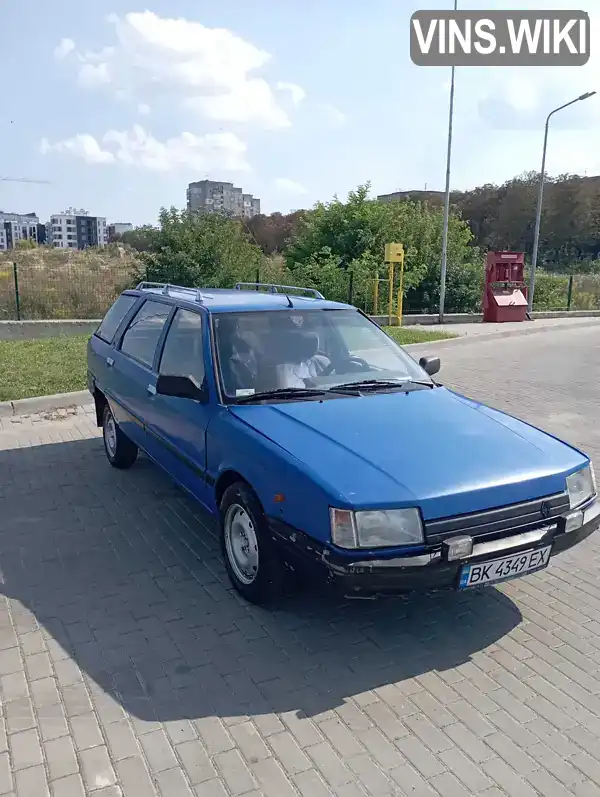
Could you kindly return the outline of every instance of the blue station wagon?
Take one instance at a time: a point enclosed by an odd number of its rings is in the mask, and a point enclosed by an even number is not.
[[[234,289],[196,289],[142,282],[118,298],[88,342],[88,380],[108,460],[115,468],[129,468],[141,449],[219,520],[224,561],[233,586],[248,600],[259,603],[272,600],[303,576],[354,597],[447,588],[461,590],[489,585],[546,568],[551,557],[588,537],[600,524],[600,511],[592,465],[586,454],[524,422],[457,394],[432,378],[440,368],[439,358],[424,358],[417,362],[361,311],[349,305],[328,301],[316,290],[239,283]]]

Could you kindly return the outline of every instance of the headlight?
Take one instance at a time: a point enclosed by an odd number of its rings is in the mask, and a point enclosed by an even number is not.
[[[331,517],[332,540],[337,546],[348,549],[394,547],[419,544],[423,543],[423,530],[419,510],[414,508],[374,511],[351,511],[332,508],[330,511]]]
[[[584,503],[596,493],[596,486],[593,466],[590,464],[572,474],[566,478],[566,483],[571,509],[578,507]]]

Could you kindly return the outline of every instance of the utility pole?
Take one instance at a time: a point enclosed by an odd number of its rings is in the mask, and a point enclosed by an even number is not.
[[[447,263],[448,229],[449,223],[450,189],[451,160],[454,106],[455,76],[455,66],[451,66],[451,76],[448,131],[447,146],[446,173],[443,228],[442,243],[442,253],[440,285],[439,323],[443,323],[445,302]],[[457,11],[458,0],[454,0],[454,11]]]
[[[530,277],[528,295],[528,314],[532,314],[535,283],[535,273],[537,265],[539,245],[543,195],[545,175],[546,158],[549,124],[551,117],[558,112],[576,103],[587,99],[596,94],[596,91],[591,91],[583,94],[551,111],[548,115],[545,123],[542,156],[541,170],[539,180],[538,194],[532,258]]]

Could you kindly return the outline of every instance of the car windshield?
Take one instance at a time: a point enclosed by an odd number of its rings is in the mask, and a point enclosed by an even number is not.
[[[245,399],[255,394],[285,389],[289,390],[311,388],[326,390],[359,383],[384,382],[382,389],[390,389],[390,382],[401,384],[418,382],[432,385],[432,381],[422,368],[375,324],[355,310],[288,310],[215,314],[213,319],[222,390],[230,400]]]

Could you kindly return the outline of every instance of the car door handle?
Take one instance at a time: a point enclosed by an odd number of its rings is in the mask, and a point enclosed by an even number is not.
[[[152,395],[156,395],[156,388],[154,385],[150,384],[147,386],[147,390],[148,394]]]
[[[106,359],[106,363],[108,367],[112,367],[114,364],[114,359],[110,357],[107,357]]]

